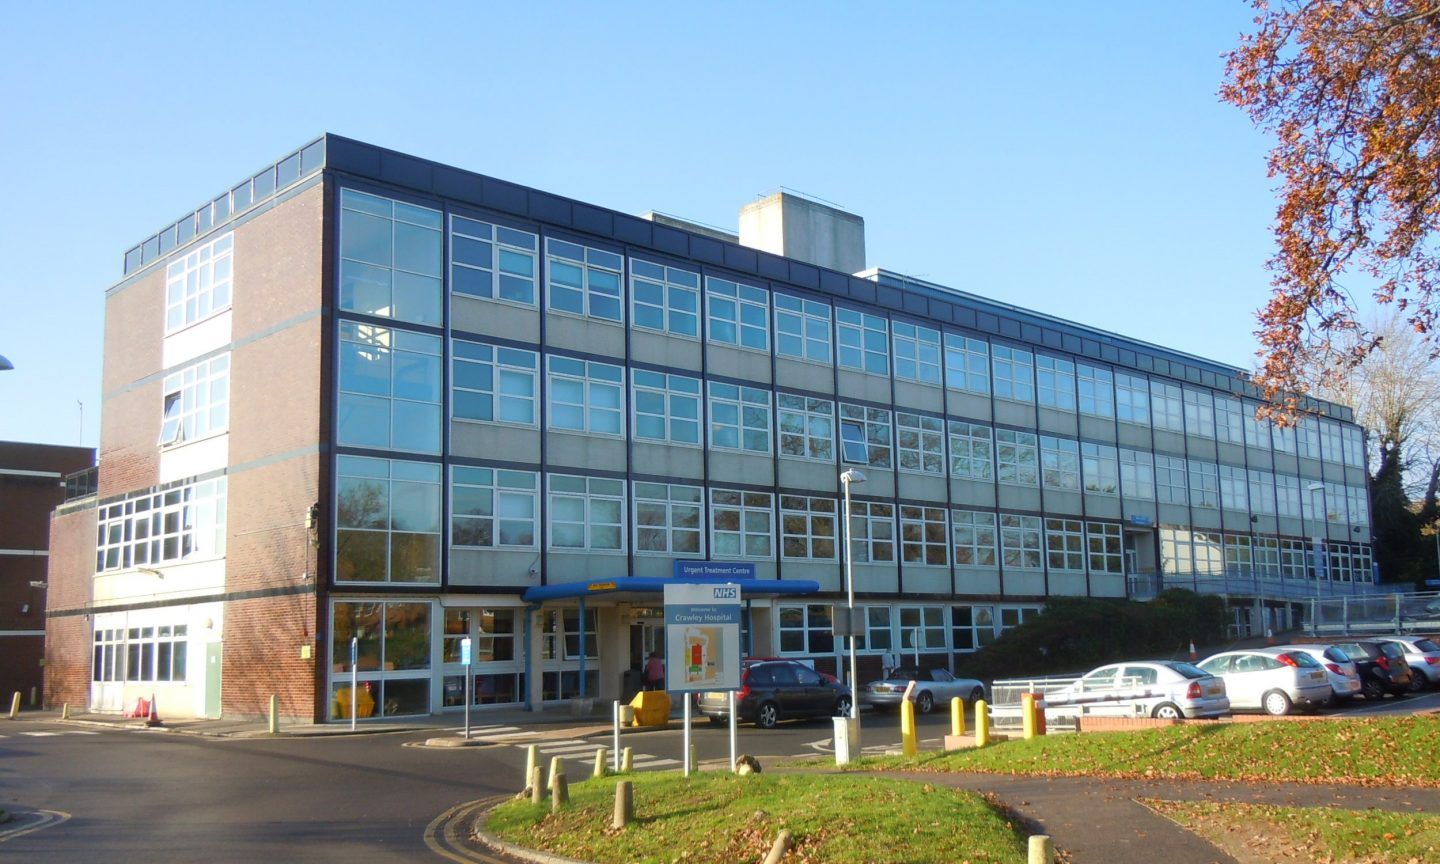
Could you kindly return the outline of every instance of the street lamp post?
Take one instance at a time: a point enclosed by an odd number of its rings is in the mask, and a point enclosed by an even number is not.
[[[843,472],[840,477],[844,490],[845,507],[844,532],[847,595],[849,675],[851,691],[850,719],[858,721],[858,707],[859,699],[856,655],[854,583],[853,574],[853,551],[851,545],[851,485],[865,482],[866,477],[863,472],[852,468]]]

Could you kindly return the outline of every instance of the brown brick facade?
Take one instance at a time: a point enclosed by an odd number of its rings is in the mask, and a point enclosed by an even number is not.
[[[46,623],[45,650],[45,704],[51,708],[66,703],[77,709],[88,705],[90,680],[91,620],[87,615],[73,613],[86,608],[93,596],[93,585],[96,513],[92,502],[60,509],[52,519],[50,533],[51,553],[48,572],[50,615]]]

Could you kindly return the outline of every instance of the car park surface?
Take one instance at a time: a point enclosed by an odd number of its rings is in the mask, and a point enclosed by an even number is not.
[[[1317,707],[1331,700],[1333,691],[1324,666],[1307,652],[1280,648],[1257,648],[1216,654],[1200,662],[1199,668],[1224,680],[1232,709],[1260,709],[1274,716],[1288,715],[1296,707]]]

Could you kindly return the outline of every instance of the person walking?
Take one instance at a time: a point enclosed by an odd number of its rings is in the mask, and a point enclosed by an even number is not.
[[[664,689],[664,681],[665,677],[664,662],[658,651],[651,653],[645,667],[645,684],[647,690],[659,690]]]

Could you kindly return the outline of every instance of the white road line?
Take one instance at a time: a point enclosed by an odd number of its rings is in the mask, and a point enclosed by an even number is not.
[[[34,731],[30,732],[23,732],[20,734],[31,737],[51,737],[60,735],[62,733],[47,731]]]
[[[86,730],[67,730],[66,734],[79,735],[99,735],[99,732]]]
[[[478,733],[483,734],[492,734],[519,731],[519,727],[511,726],[479,726],[473,725],[470,727],[472,736]],[[443,729],[442,731],[451,732],[464,732],[465,726],[458,726],[456,727]]]
[[[644,761],[632,762],[632,768],[639,769],[654,768],[664,766],[681,764],[680,760],[668,759],[648,759]]]

